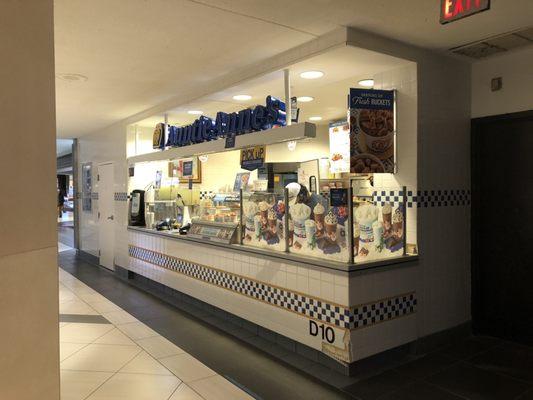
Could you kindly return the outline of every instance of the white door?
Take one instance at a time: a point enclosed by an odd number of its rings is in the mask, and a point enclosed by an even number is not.
[[[99,238],[100,260],[100,265],[112,270],[114,270],[114,249],[115,227],[114,192],[114,165],[110,163],[98,165],[98,173],[99,177],[98,186],[99,225]]]

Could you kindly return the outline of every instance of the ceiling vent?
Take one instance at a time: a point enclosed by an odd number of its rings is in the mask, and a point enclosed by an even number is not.
[[[533,27],[498,36],[491,37],[481,41],[453,48],[449,50],[456,54],[476,59],[480,59],[499,53],[527,46],[533,44]]]

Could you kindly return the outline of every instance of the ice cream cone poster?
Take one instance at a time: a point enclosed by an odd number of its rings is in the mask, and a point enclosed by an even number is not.
[[[396,124],[395,117],[395,90],[387,90],[355,89],[351,88],[349,98],[350,151],[350,173],[394,173],[396,164],[395,155]]]

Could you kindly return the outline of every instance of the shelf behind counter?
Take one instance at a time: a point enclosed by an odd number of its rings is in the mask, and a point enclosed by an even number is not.
[[[404,255],[397,257],[379,260],[373,260],[362,263],[345,263],[307,257],[297,255],[290,253],[278,252],[237,244],[227,244],[203,240],[184,235],[180,235],[177,231],[160,231],[143,227],[128,226],[128,230],[161,237],[166,239],[181,240],[204,246],[213,246],[223,248],[227,250],[252,254],[272,260],[278,260],[296,264],[300,266],[305,265],[315,267],[355,273],[360,272],[367,272],[372,269],[386,269],[393,268],[408,263],[418,260],[418,255]]]

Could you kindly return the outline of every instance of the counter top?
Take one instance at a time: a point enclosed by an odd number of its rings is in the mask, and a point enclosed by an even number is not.
[[[332,269],[351,273],[364,272],[375,269],[385,269],[392,268],[400,264],[409,263],[418,260],[418,255],[404,255],[397,257],[379,260],[375,260],[362,263],[345,263],[316,258],[302,256],[290,253],[280,252],[246,246],[238,244],[227,244],[202,240],[185,235],[181,235],[174,231],[159,231],[142,227],[138,227],[128,226],[128,230],[141,233],[158,236],[168,239],[185,241],[204,246],[213,246],[233,251],[247,253],[273,260],[297,264],[301,266],[302,264],[320,268]]]

